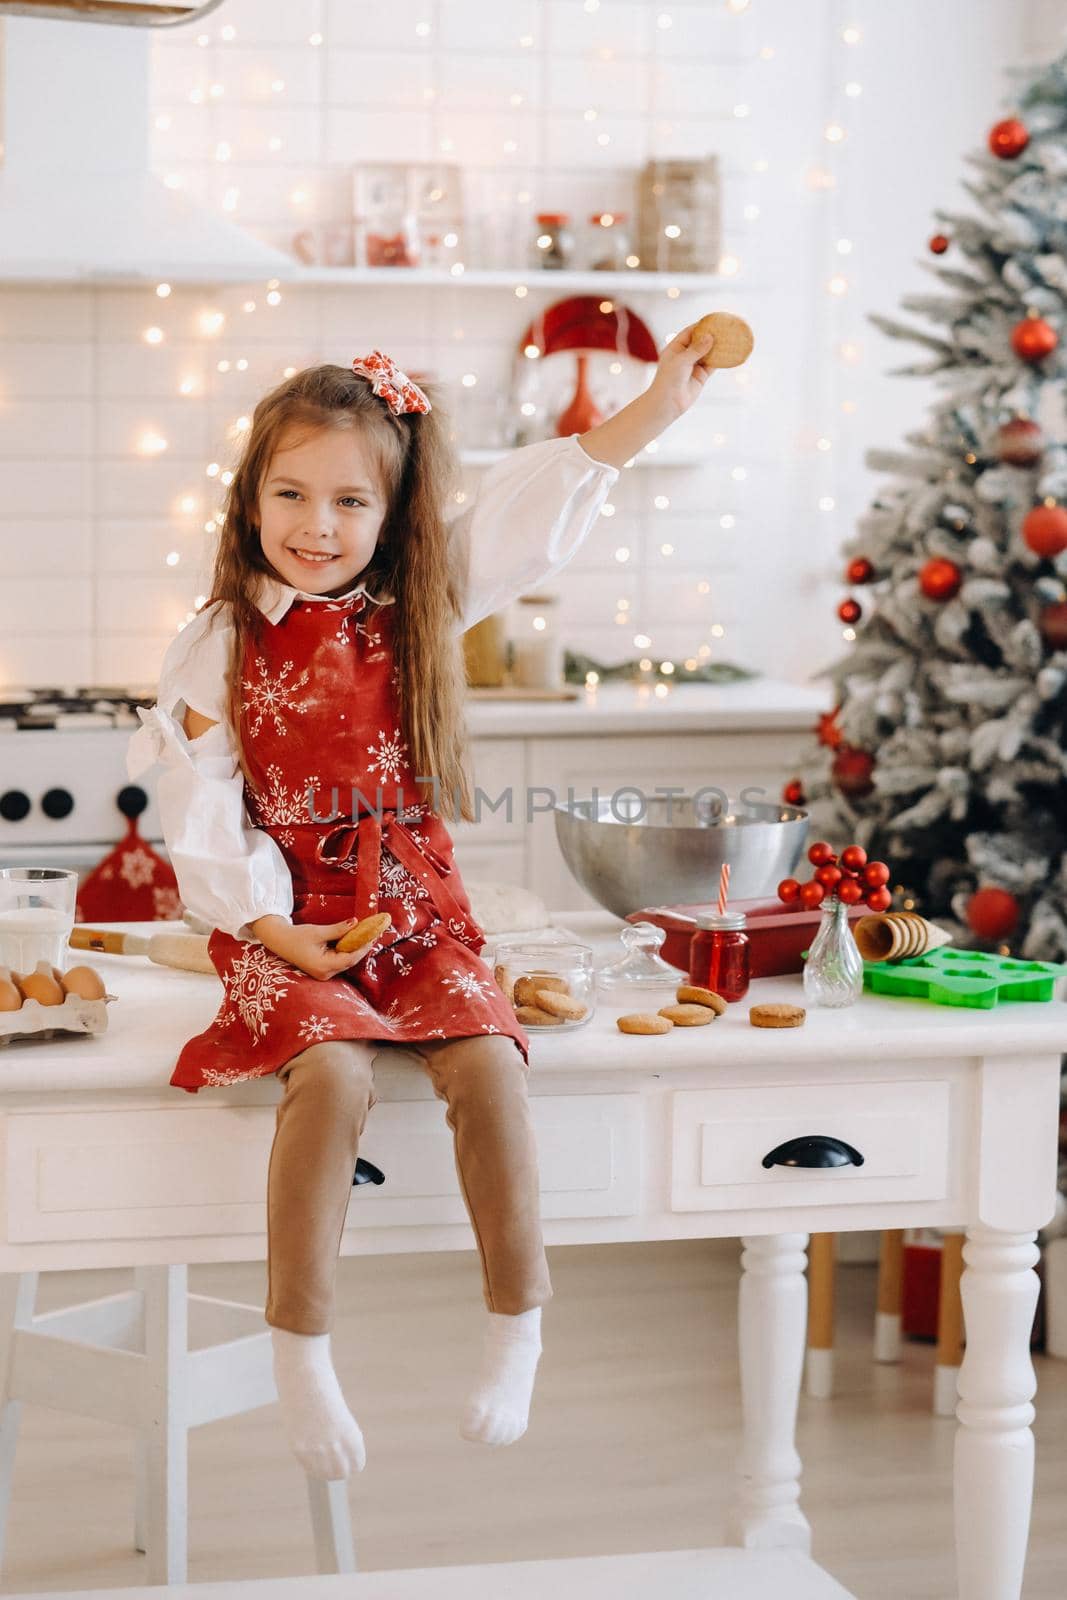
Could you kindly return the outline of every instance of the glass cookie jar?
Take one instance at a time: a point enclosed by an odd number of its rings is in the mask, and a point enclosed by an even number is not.
[[[530,941],[518,937],[496,941],[492,961],[494,978],[513,1007],[517,1018],[530,1034],[574,1029],[589,1021],[595,1011],[595,977],[592,948],[575,942]]]

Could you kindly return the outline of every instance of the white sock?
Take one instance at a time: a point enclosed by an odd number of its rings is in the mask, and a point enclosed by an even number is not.
[[[328,1334],[304,1335],[272,1327],[273,1368],[284,1425],[291,1449],[306,1473],[321,1480],[346,1479],[353,1470],[363,1470],[367,1457],[362,1433],[346,1403],[332,1365]]]
[[[536,1370],[542,1349],[540,1333],[541,1311],[540,1306],[516,1315],[490,1313],[484,1348],[482,1369],[478,1385],[471,1398],[459,1432],[466,1440],[493,1445],[503,1445],[516,1441],[526,1430]]]

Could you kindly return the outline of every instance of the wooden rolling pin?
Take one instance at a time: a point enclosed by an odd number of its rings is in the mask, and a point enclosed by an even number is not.
[[[69,945],[75,949],[96,951],[119,955],[147,955],[153,962],[185,970],[218,975],[208,953],[208,938],[202,935],[161,933],[149,936],[102,930],[76,925],[69,936]]]

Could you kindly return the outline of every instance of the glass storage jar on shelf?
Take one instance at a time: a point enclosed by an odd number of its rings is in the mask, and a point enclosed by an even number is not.
[[[531,1034],[572,1029],[589,1021],[595,1010],[595,977],[592,948],[573,941],[550,942],[514,935],[498,939],[494,944],[492,959],[494,978],[513,1007],[518,1020]]]
[[[573,266],[574,250],[574,237],[569,225],[569,215],[562,213],[541,213],[536,215],[530,254],[530,266],[544,270],[563,270]]]
[[[606,271],[624,271],[635,259],[626,213],[606,211],[590,215],[585,244],[586,264],[589,270]]]
[[[511,675],[513,686],[551,691],[564,688],[564,649],[560,629],[558,596],[549,594],[531,594],[518,597],[515,603],[516,627],[511,643]]]

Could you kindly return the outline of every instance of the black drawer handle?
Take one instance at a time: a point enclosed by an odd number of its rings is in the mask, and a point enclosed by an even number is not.
[[[784,1142],[765,1156],[762,1161],[763,1168],[779,1165],[806,1168],[825,1168],[852,1165],[858,1167],[864,1165],[864,1157],[853,1147],[844,1141],[832,1136],[815,1135],[798,1137]]]
[[[353,1180],[353,1187],[368,1183],[381,1184],[385,1183],[385,1176],[381,1169],[362,1158],[357,1158]]]

